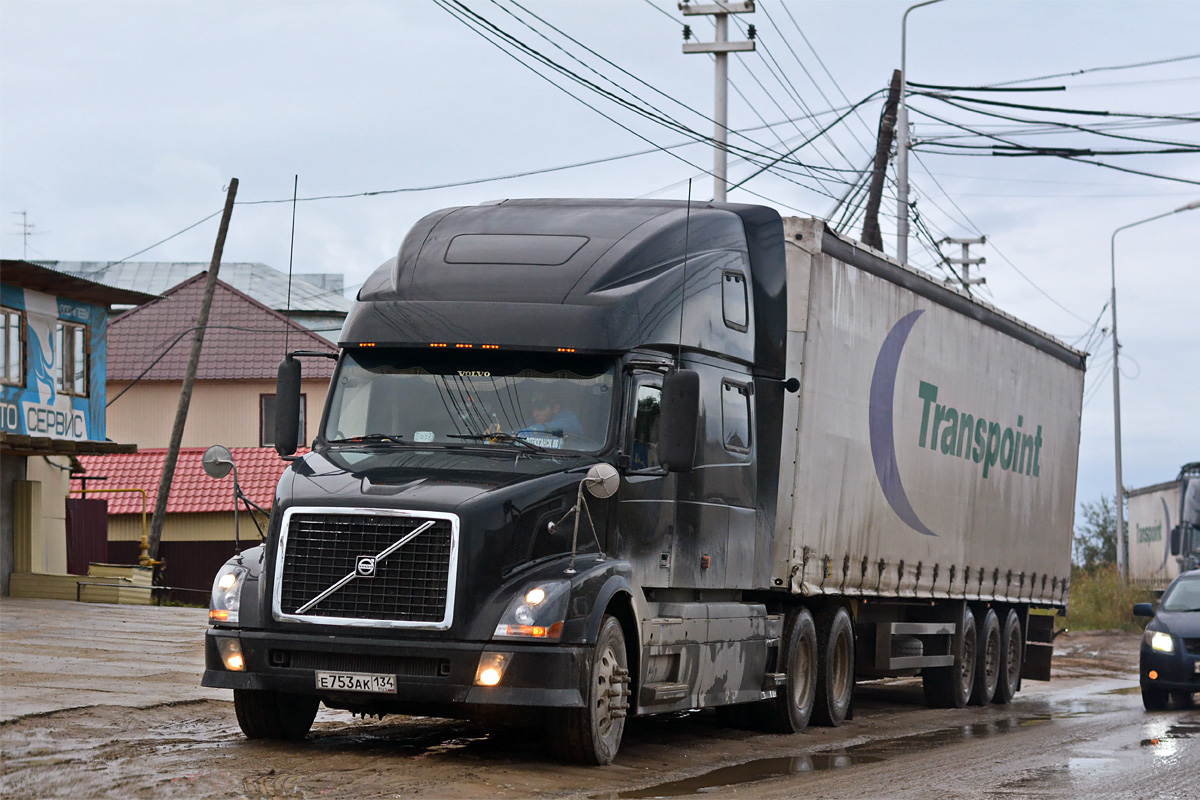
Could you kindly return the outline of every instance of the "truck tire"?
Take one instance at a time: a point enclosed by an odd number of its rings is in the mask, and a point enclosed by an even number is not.
[[[816,725],[831,727],[840,726],[850,714],[855,678],[854,663],[855,647],[853,626],[849,613],[842,606],[834,606],[821,611],[816,619],[817,647],[817,674],[815,698],[812,720]]]
[[[991,702],[996,693],[1001,671],[1001,632],[996,612],[989,608],[984,615],[977,632],[977,647],[974,679],[968,703],[975,706],[986,706]]]
[[[1009,704],[1020,689],[1023,660],[1023,635],[1019,616],[1015,610],[1009,609],[1000,630],[1000,663],[999,678],[996,691],[993,697],[993,702],[999,704]]]
[[[926,668],[922,670],[924,695],[928,706],[936,708],[964,708],[970,696],[974,679],[977,637],[974,617],[969,609],[964,607],[957,634],[953,640],[952,653],[955,657],[955,664],[946,667]]]
[[[592,659],[584,708],[556,709],[551,716],[550,740],[553,751],[562,759],[577,763],[601,766],[611,764],[619,748],[627,715],[630,680],[624,633],[618,620],[607,614],[601,623]]]
[[[319,699],[314,696],[259,690],[234,689],[234,701],[237,720],[244,735],[250,739],[295,740],[304,739],[310,729],[319,706]]]
[[[816,628],[811,612],[805,608],[795,608],[788,612],[781,642],[781,661],[786,677],[786,684],[778,692],[776,697],[751,706],[751,718],[756,728],[773,733],[789,734],[803,731],[808,725],[815,706],[817,677],[818,642]]]

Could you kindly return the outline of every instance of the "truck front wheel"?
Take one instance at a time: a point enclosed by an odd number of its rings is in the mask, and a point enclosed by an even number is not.
[[[815,724],[830,727],[840,726],[850,713],[855,677],[854,657],[855,649],[853,625],[849,613],[841,605],[823,610],[816,619],[817,645],[817,677],[813,720]]]
[[[319,706],[319,701],[316,697],[271,691],[234,689],[234,704],[239,726],[246,737],[252,739],[300,740],[304,738],[310,729]]]
[[[569,708],[556,710],[552,717],[550,733],[552,750],[562,758],[573,762],[603,766],[611,763],[619,749],[627,713],[630,682],[624,633],[616,617],[605,615],[600,628],[591,665],[588,691],[584,698],[586,705],[583,709]]]

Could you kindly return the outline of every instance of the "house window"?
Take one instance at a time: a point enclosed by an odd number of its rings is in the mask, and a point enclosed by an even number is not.
[[[87,396],[88,332],[87,326],[67,322],[59,321],[56,328],[56,343],[57,356],[56,389],[64,395]]]
[[[19,386],[24,385],[24,332],[23,316],[21,312],[0,307],[0,321],[2,325],[0,347],[0,358],[2,362],[0,374],[0,383]]]
[[[742,453],[748,453],[751,447],[750,430],[750,386],[724,381],[722,387],[722,407],[723,443],[727,450]]]
[[[266,447],[273,447],[275,443],[275,418],[276,398],[275,394],[262,394],[260,398],[260,445]],[[306,436],[306,395],[301,393],[299,408],[299,418],[297,448],[305,446]]]

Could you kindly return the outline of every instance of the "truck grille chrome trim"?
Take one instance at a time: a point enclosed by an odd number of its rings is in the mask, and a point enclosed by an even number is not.
[[[272,608],[275,620],[331,625],[444,629],[452,625],[459,525],[458,516],[446,513],[354,508],[297,508],[285,511],[275,561]]]

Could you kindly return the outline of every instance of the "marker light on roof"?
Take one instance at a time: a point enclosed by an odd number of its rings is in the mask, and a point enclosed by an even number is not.
[[[572,353],[576,352],[575,348],[570,348],[558,347],[556,352],[563,353]]]
[[[446,348],[448,345],[445,343],[436,342],[430,344],[430,348]]]

